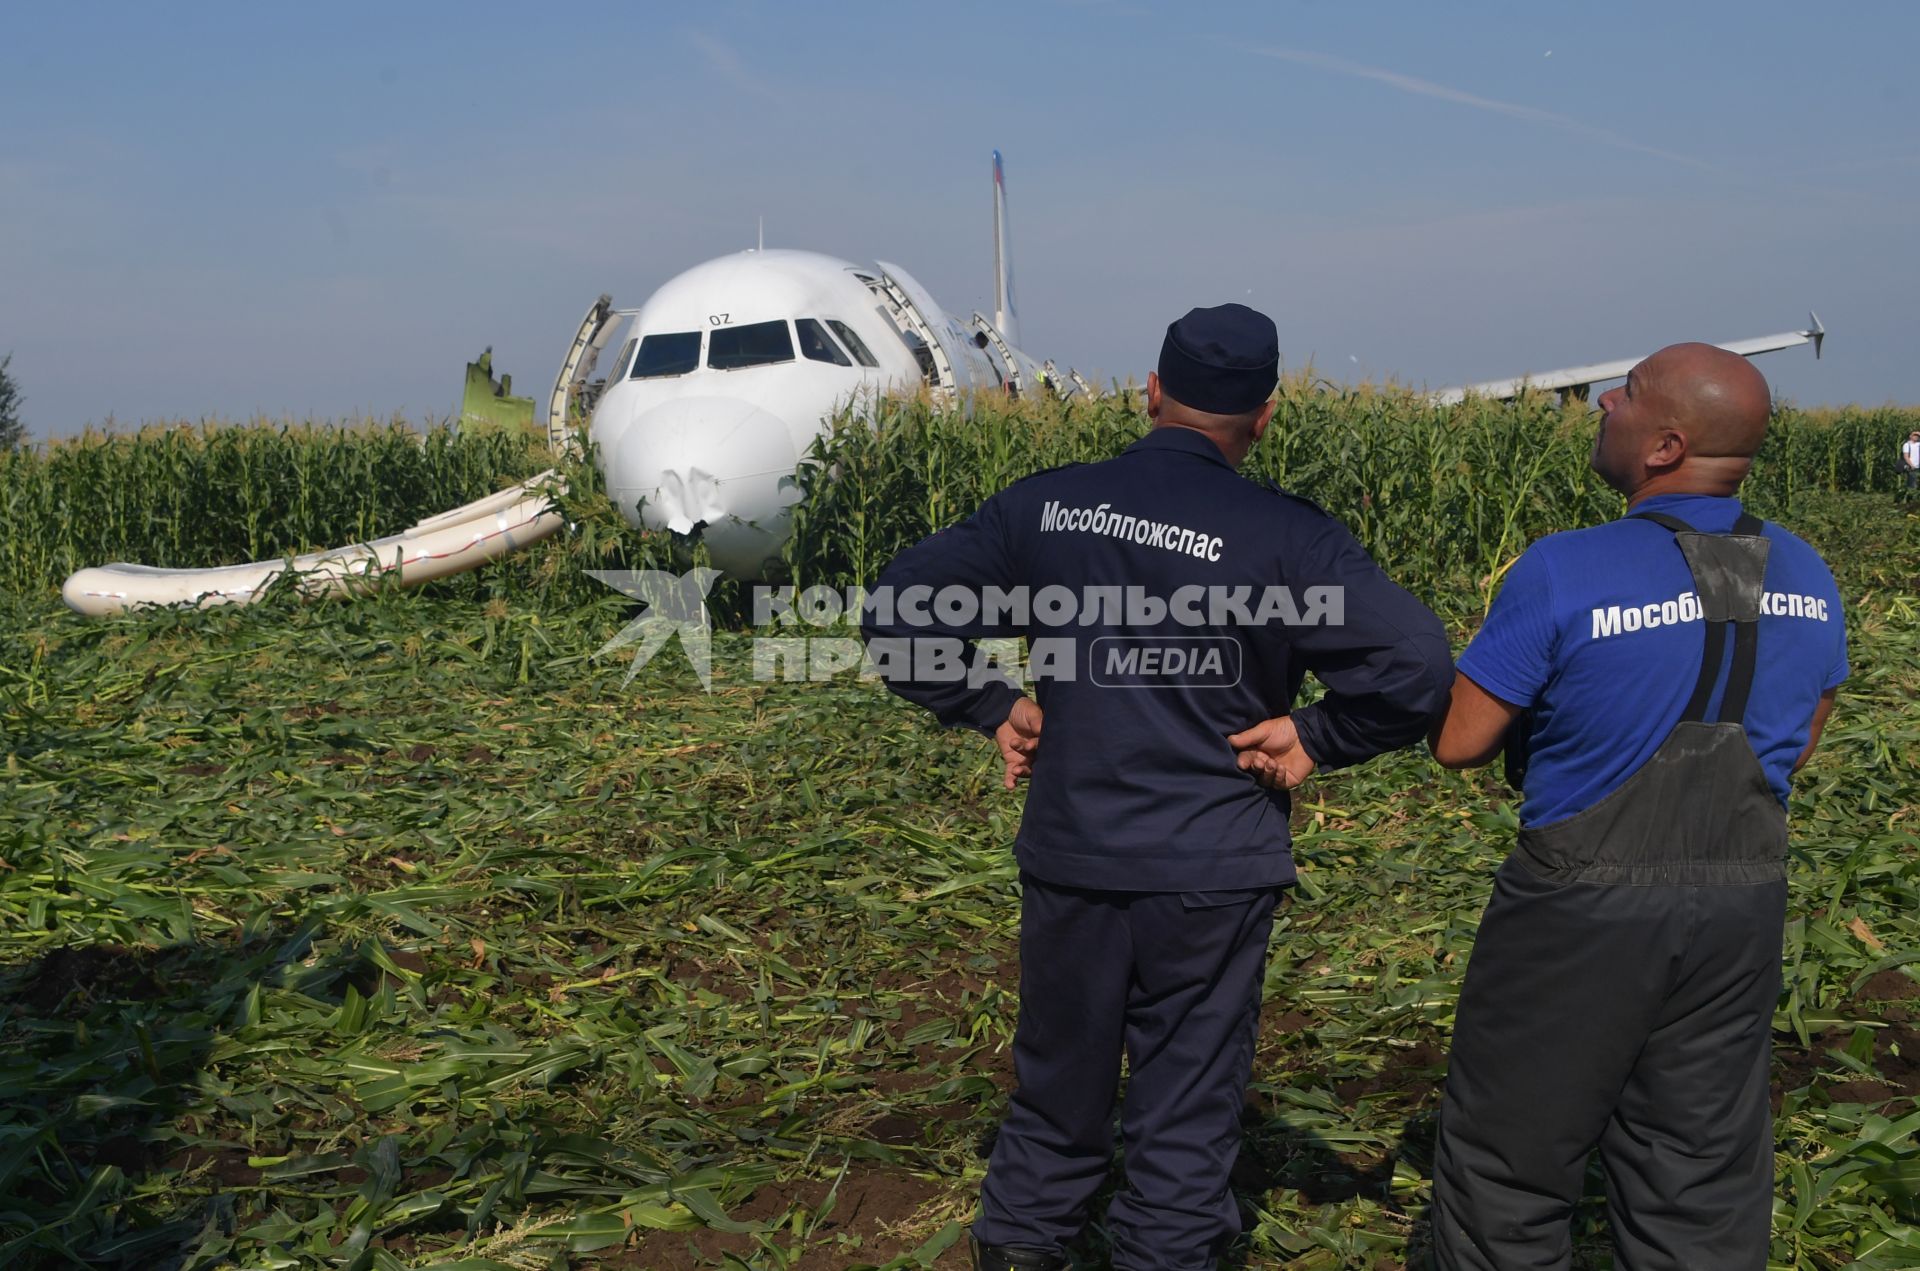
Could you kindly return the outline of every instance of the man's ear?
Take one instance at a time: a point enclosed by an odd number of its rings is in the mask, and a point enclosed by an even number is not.
[[[1259,441],[1270,424],[1277,407],[1277,402],[1269,401],[1262,409],[1252,425],[1251,437],[1254,444]]]
[[[1666,428],[1658,430],[1655,443],[1647,455],[1645,466],[1652,469],[1671,470],[1678,467],[1686,459],[1689,447],[1686,435],[1676,429]]]
[[[1146,405],[1149,418],[1157,420],[1161,407],[1161,389],[1159,380],[1156,372],[1150,371],[1147,376],[1146,391]]]

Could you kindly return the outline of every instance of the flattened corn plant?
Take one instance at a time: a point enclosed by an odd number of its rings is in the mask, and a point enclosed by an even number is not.
[[[568,500],[569,535],[464,580],[355,601],[83,620],[60,611],[54,589],[76,551],[9,517],[0,533],[8,573],[0,632],[0,1253],[21,1267],[951,1267],[1011,1077],[1007,1046],[1017,1007],[1017,875],[1007,848],[1020,810],[976,737],[945,733],[851,673],[825,685],[755,680],[746,631],[718,635],[709,694],[671,646],[623,688],[624,661],[591,655],[631,615],[626,600],[579,575],[589,565],[675,563],[683,548],[624,529],[583,469]],[[1920,1266],[1920,870],[1913,825],[1920,792],[1920,517],[1884,489],[1832,494],[1823,482],[1871,478],[1799,458],[1840,422],[1789,416],[1755,479],[1757,503],[1799,529],[1834,562],[1849,609],[1855,670],[1819,755],[1797,783],[1786,981],[1777,1016],[1777,1266]],[[1315,780],[1295,810],[1302,883],[1276,929],[1237,1191],[1247,1223],[1240,1264],[1315,1268],[1421,1265],[1434,1113],[1454,1006],[1486,887],[1514,824],[1511,794],[1488,774],[1444,774],[1415,752]],[[1464,639],[1501,569],[1534,535],[1612,514],[1616,505],[1584,475],[1582,422],[1542,402],[1435,413],[1392,398],[1321,396],[1294,385],[1256,466],[1345,518],[1402,582],[1435,600]],[[1142,428],[1121,402],[957,414],[910,402],[835,433],[807,482],[788,564],[801,582],[869,579],[892,551],[1029,470],[1114,453]],[[465,436],[428,438],[427,448],[496,445],[422,504],[377,492],[364,533],[379,533],[532,470],[539,456]],[[71,520],[90,507],[75,472],[41,451],[5,479]],[[337,542],[338,524],[261,515],[235,554]],[[1607,1265],[1597,1181],[1576,1216],[1578,1266]],[[139,508],[191,507],[193,496],[149,475]],[[412,479],[411,441],[355,480]],[[1100,1266],[1106,1239],[1097,1221],[1076,1251],[1081,1266]]]

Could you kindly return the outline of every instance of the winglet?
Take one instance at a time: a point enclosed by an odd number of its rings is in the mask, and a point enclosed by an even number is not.
[[[1820,358],[1823,343],[1826,332],[1816,312],[1810,311],[1810,329],[1806,333],[1811,339],[1815,352],[1816,360]]]

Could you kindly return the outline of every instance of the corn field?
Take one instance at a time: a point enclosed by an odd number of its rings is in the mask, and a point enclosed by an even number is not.
[[[76,569],[113,560],[187,568],[280,557],[377,537],[531,475],[552,462],[532,434],[498,429],[410,428],[397,420],[338,427],[286,424],[150,427],[127,436],[98,436],[0,453],[0,589],[18,596],[54,586]],[[1583,406],[1562,410],[1545,398],[1434,409],[1402,394],[1330,391],[1298,379],[1283,385],[1273,426],[1246,466],[1249,474],[1316,500],[1345,521],[1368,548],[1417,583],[1487,598],[1489,582],[1534,536],[1616,515],[1621,504],[1584,466],[1592,432]],[[970,411],[940,410],[921,398],[885,402],[873,418],[842,418],[814,452],[786,556],[795,578],[841,586],[870,579],[899,548],[968,513],[993,491],[1042,468],[1109,457],[1145,428],[1138,396],[1124,394],[1087,403],[976,404]],[[1899,486],[1898,446],[1920,413],[1885,410],[1779,414],[1744,493],[1761,515],[1789,517],[1798,498],[1812,491],[1892,492]],[[600,562],[667,562],[674,549],[663,538],[629,530],[596,496],[598,475],[586,467],[574,473],[569,518],[586,529],[568,551]],[[551,594],[553,603],[582,603],[587,591]]]
[[[353,600],[79,619],[58,603],[66,571],[112,558],[204,566],[383,534],[547,466],[537,447],[509,433],[272,427],[91,438],[0,457],[0,1254],[10,1267],[528,1270],[551,1268],[953,1269],[1012,1075],[1008,1045],[1018,1006],[1016,795],[1002,791],[991,746],[932,724],[852,672],[821,684],[755,678],[748,631],[718,632],[708,693],[672,644],[628,682],[625,655],[594,656],[633,612],[583,568],[673,564],[684,549],[621,524],[588,467],[573,471],[565,534],[465,578]],[[1775,1025],[1776,1197],[1771,1265],[1816,1270],[1920,1266],[1920,518],[1890,477],[1911,412],[1781,415],[1749,485],[1753,506],[1804,534],[1832,562],[1848,607],[1854,669],[1818,754],[1795,782],[1787,959]],[[1423,1266],[1434,1122],[1457,994],[1494,869],[1512,840],[1515,798],[1492,772],[1447,773],[1416,749],[1310,781],[1295,803],[1299,888],[1276,922],[1235,1190],[1246,1231],[1228,1266],[1306,1271]],[[1535,536],[1616,515],[1619,502],[1587,475],[1582,414],[1537,402],[1436,411],[1399,398],[1291,386],[1249,469],[1323,503],[1465,638],[1508,562]],[[1114,454],[1141,433],[1136,400],[948,412],[909,400],[837,426],[806,471],[786,565],[796,582],[868,581],[894,551],[1032,470]],[[1610,1266],[1599,1177],[1574,1216],[1577,1267]],[[1105,1266],[1106,1237],[1097,1220],[1073,1251],[1077,1268]]]
[[[0,589],[19,591],[59,581],[76,569],[117,559],[179,569],[272,558],[361,541],[402,529],[424,516],[482,497],[549,466],[528,435],[506,430],[413,429],[401,421],[368,421],[346,426],[291,424],[151,426],[124,437],[96,434],[50,445],[0,452]]]
[[[1586,467],[1594,430],[1584,405],[1562,410],[1547,398],[1435,408],[1401,394],[1324,392],[1305,380],[1283,383],[1273,424],[1242,470],[1314,500],[1340,518],[1397,579],[1455,617],[1481,613],[1497,578],[1528,543],[1547,532],[1619,516],[1624,505]],[[990,493],[1043,468],[1110,457],[1139,437],[1145,425],[1138,396],[999,409],[982,403],[971,415],[935,410],[923,401],[890,402],[874,421],[844,418],[816,452],[817,463],[806,471],[787,559],[797,579],[834,584],[871,580],[896,551],[973,510]],[[1776,416],[1745,491],[1759,515],[1790,518],[1798,499],[1814,491],[1894,492],[1898,446],[1920,413],[1885,411]]]

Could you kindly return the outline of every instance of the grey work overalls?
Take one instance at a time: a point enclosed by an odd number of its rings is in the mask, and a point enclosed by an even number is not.
[[[1618,1267],[1631,1271],[1670,1267],[1760,1269],[1767,1259],[1773,1163],[1769,1094],[1770,1022],[1779,992],[1785,897],[1786,819],[1741,725],[1753,677],[1768,544],[1757,519],[1744,514],[1729,535],[1702,534],[1668,515],[1642,514],[1673,531],[1691,571],[1705,624],[1704,656],[1694,692],[1682,716],[1653,757],[1603,800],[1561,821],[1526,828],[1500,871],[1479,931],[1458,1010],[1434,1170],[1432,1238],[1440,1267],[1565,1268],[1570,1260],[1570,1217],[1594,1147],[1601,1152]],[[1725,686],[1714,723],[1706,717],[1725,662]]]

